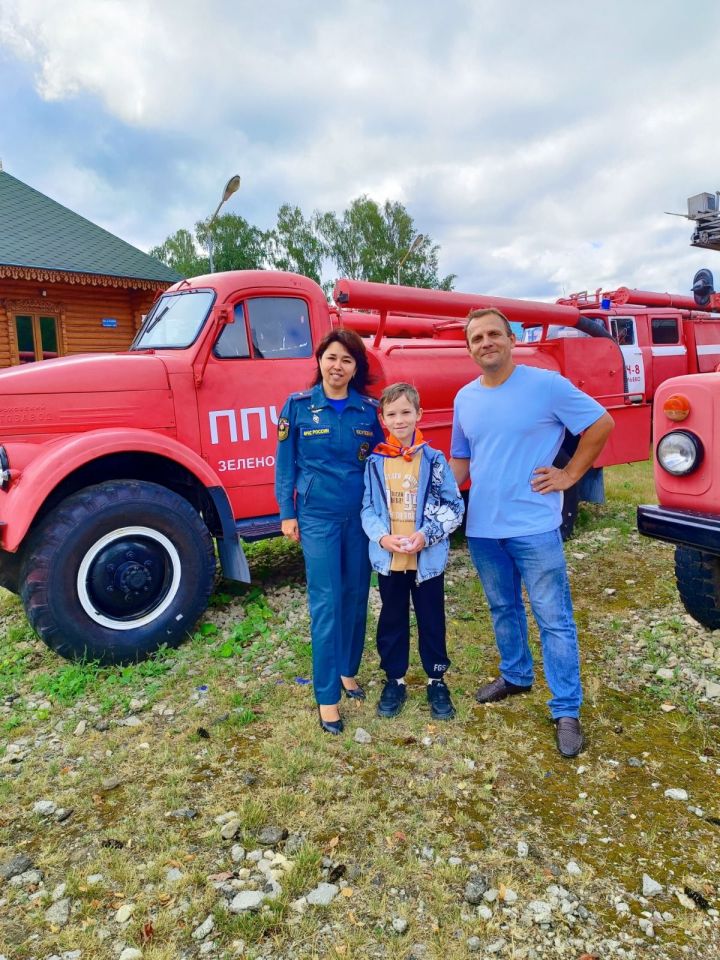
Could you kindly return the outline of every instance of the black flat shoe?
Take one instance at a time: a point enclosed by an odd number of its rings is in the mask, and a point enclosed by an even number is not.
[[[344,729],[344,725],[342,719],[338,719],[337,721],[330,721],[324,720],[320,714],[320,709],[318,705],[318,717],[320,726],[323,731],[332,735],[340,735]]]
[[[559,752],[563,757],[572,758],[578,755],[585,748],[585,741],[580,721],[576,718],[568,716],[563,716],[555,720],[556,730],[556,741]]]
[[[346,697],[352,700],[360,701],[364,701],[366,698],[366,694],[363,688],[358,685],[356,688],[351,689],[345,688],[343,685],[343,690]]]
[[[531,685],[523,686],[517,685],[505,680],[502,676],[499,676],[491,682],[479,688],[475,696],[476,701],[482,704],[498,702],[503,700],[511,696],[527,693],[532,689]]]

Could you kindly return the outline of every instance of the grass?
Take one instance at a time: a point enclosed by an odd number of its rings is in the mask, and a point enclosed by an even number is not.
[[[0,651],[0,815],[0,862],[26,851],[44,874],[44,896],[6,884],[0,887],[0,952],[15,960],[29,960],[76,948],[96,960],[117,958],[116,940],[140,946],[149,960],[198,955],[191,931],[212,913],[217,957],[234,957],[241,939],[247,957],[408,959],[416,942],[426,945],[425,958],[469,958],[468,937],[478,936],[483,947],[504,938],[502,957],[522,957],[524,948],[541,945],[543,931],[522,921],[528,902],[546,898],[549,883],[563,883],[590,913],[579,927],[555,912],[551,956],[576,958],[584,952],[606,956],[609,938],[659,960],[687,955],[704,960],[719,955],[718,924],[704,912],[682,907],[672,892],[686,884],[718,906],[718,827],[706,817],[719,817],[720,722],[717,707],[702,701],[697,683],[720,672],[719,638],[690,624],[674,593],[671,548],[639,537],[634,529],[634,505],[652,500],[650,467],[642,464],[607,471],[608,505],[583,510],[578,536],[566,545],[583,656],[589,750],[574,762],[561,760],[554,748],[541,678],[531,694],[484,710],[474,705],[472,692],[496,667],[496,652],[483,595],[460,537],[456,537],[446,578],[451,677],[459,718],[446,726],[429,720],[418,656],[411,659],[408,705],[396,721],[381,721],[373,712],[382,682],[372,642],[378,594],[371,595],[368,643],[360,676],[369,694],[367,704],[342,703],[347,732],[336,740],[320,733],[312,705],[308,628],[300,550],[279,540],[251,544],[252,588],[223,585],[187,645],[132,667],[111,669],[60,661],[33,638],[15,599],[2,594]],[[282,825],[297,837],[298,847],[280,897],[257,915],[233,916],[209,878],[238,868],[229,855],[234,842],[253,849],[259,828]],[[462,897],[471,868],[518,895],[516,905],[494,903],[487,922]],[[62,881],[76,905],[68,927],[52,931],[43,917],[53,888]],[[291,903],[330,876],[345,887],[329,908],[296,912]],[[650,943],[637,926],[643,910],[670,911],[673,920],[655,921],[656,937]],[[38,798],[74,811],[62,825],[32,812]],[[232,841],[222,840],[216,816],[235,810],[242,832]],[[647,905],[638,898],[645,871],[665,886],[663,895]],[[703,817],[663,795],[668,786],[683,786]],[[128,928],[119,930],[114,913],[126,901],[136,906]],[[616,915],[615,897],[630,903],[630,920]],[[197,813],[192,820],[165,816],[186,807]],[[359,726],[370,732],[371,744],[354,742]],[[176,885],[165,879],[172,864],[183,872]],[[673,679],[660,681],[655,672],[670,663]],[[583,872],[574,879],[564,869],[572,858]],[[394,932],[392,918],[407,920],[407,933]],[[4,762],[15,749],[27,754],[19,763]],[[516,855],[519,839],[530,846],[527,858]]]
[[[640,463],[616,465],[605,469],[605,475],[606,495],[614,508],[627,505],[634,508],[641,503],[657,503],[657,498],[654,485],[652,459]]]
[[[602,505],[580,503],[575,533],[582,533],[595,529],[613,527],[628,535],[635,531],[636,522],[635,518],[637,506],[642,503],[657,503],[654,485],[652,460],[632,464],[622,464],[605,468],[604,474],[607,503]]]

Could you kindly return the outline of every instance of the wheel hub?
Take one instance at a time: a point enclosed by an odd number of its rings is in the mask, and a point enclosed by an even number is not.
[[[172,570],[171,560],[164,546],[156,540],[137,536],[113,541],[98,551],[89,565],[86,582],[89,597],[98,612],[113,619],[133,619],[144,615],[163,600],[169,588]]]
[[[132,563],[127,565],[126,569],[122,570],[119,577],[120,583],[120,588],[127,594],[132,592],[149,591],[152,580],[152,576],[148,568],[138,564]]]

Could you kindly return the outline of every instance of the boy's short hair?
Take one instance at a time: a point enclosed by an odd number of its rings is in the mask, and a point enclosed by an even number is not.
[[[386,405],[394,402],[404,395],[414,407],[416,411],[420,411],[420,398],[418,390],[412,385],[406,382],[398,382],[389,385],[383,390],[379,400],[381,413]]]

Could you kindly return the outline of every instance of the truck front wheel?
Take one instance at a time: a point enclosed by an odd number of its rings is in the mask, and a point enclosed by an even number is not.
[[[720,558],[691,548],[678,546],[675,551],[675,573],[679,594],[687,612],[702,625],[710,630],[720,628]]]
[[[51,649],[69,659],[86,658],[107,665],[128,663],[144,659],[164,644],[175,647],[182,642],[206,607],[213,584],[215,561],[212,539],[200,516],[183,497],[155,483],[128,480],[107,482],[78,491],[46,516],[30,536],[20,573],[21,597],[31,626]]]

